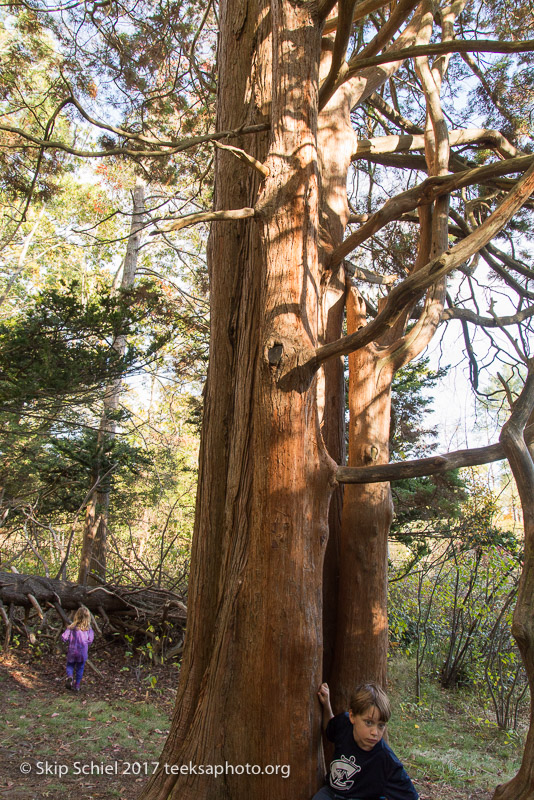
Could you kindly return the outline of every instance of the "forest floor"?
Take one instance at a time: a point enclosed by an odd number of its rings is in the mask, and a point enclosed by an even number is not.
[[[158,759],[169,728],[178,674],[177,666],[141,666],[124,652],[124,648],[113,643],[106,647],[94,648],[91,657],[104,679],[87,667],[80,694],[69,691],[64,688],[64,655],[38,656],[20,647],[0,656],[0,799],[5,800],[109,800],[134,800]],[[490,800],[494,787],[513,775],[519,766],[519,744],[462,703],[436,690],[420,703],[411,703],[405,700],[403,670],[392,670],[395,718],[390,725],[390,742],[414,779],[422,800]]]
[[[21,647],[0,656],[0,799],[5,800],[62,800],[73,797],[77,800],[133,800],[157,762],[168,733],[178,676],[178,667],[168,665],[139,667],[136,661],[125,656],[124,648],[112,643],[109,647],[92,651],[89,657],[105,678],[100,677],[86,665],[81,691],[77,693],[65,689],[64,654],[33,657]]]

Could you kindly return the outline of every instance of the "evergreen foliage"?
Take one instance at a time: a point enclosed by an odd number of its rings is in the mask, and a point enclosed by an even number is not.
[[[461,504],[467,497],[465,480],[457,470],[445,474],[400,480],[392,483],[392,493],[395,506],[395,515],[391,530],[391,536],[420,555],[427,551],[429,546],[428,539],[433,537],[434,523],[444,519],[451,520],[459,517]],[[429,358],[425,357],[407,365],[396,373],[392,388],[392,419],[390,439],[391,460],[405,460],[427,456],[435,450],[436,429],[426,427],[425,419],[433,410],[434,396],[433,391],[441,378],[446,375],[447,369],[432,370],[429,365]]]

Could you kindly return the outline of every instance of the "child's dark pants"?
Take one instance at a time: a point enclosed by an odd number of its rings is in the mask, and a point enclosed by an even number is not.
[[[71,662],[67,661],[66,670],[68,677],[72,678],[75,672],[76,687],[80,684],[84,673],[85,661],[79,661]]]

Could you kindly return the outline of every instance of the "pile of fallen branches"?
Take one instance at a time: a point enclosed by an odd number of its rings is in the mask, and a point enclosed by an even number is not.
[[[177,656],[181,653],[187,610],[182,597],[175,593],[161,588],[104,584],[97,586],[86,586],[66,581],[39,576],[0,572],[0,617],[5,627],[4,650],[9,646],[13,632],[17,630],[33,644],[41,637],[58,640],[63,627],[71,622],[68,613],[84,605],[91,611],[96,634],[128,637],[129,642],[140,636],[150,640],[152,656],[161,662]],[[58,630],[53,623],[62,622]]]

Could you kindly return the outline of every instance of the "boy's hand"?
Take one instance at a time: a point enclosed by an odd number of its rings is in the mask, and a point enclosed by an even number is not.
[[[322,683],[317,694],[322,705],[326,705],[330,703],[330,694],[329,687],[327,683]]]
[[[327,683],[322,683],[317,693],[319,700],[322,705],[322,718],[323,728],[325,731],[329,721],[333,716],[330,699],[330,691]]]

